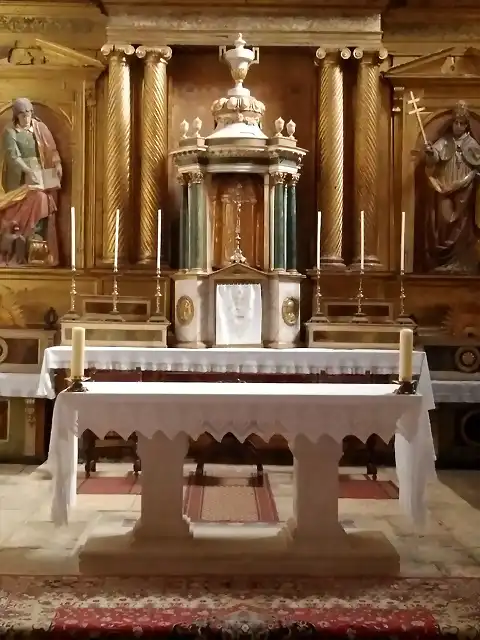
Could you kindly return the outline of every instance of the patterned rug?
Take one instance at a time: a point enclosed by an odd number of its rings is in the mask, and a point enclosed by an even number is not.
[[[0,638],[7,638],[119,638],[200,638],[221,640],[327,638],[351,640],[355,638],[424,639],[441,637],[471,639],[480,636],[480,579],[455,579],[341,580],[335,579],[311,580],[249,579],[243,582],[234,578],[226,580],[133,578],[76,578],[2,577],[0,581]]]
[[[347,474],[339,474],[339,486],[340,498],[374,500],[398,499],[398,487],[391,481],[373,480],[370,476],[354,477]],[[141,475],[137,479],[131,472],[125,476],[121,477],[93,476],[88,479],[80,477],[77,483],[77,490],[79,494],[99,494],[108,495],[141,494]],[[232,478],[221,478],[205,475],[200,477],[206,489],[219,483],[227,487],[232,487],[232,490],[226,489],[229,499],[235,499],[234,494],[239,492],[233,489]],[[268,480],[268,474],[265,474],[265,487],[271,495],[270,484]],[[191,475],[184,479],[187,487],[191,486]],[[240,483],[246,486],[247,479],[240,479]],[[239,480],[236,476],[235,480]]]

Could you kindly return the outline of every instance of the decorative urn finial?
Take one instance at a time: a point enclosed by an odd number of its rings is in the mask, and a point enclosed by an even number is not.
[[[229,95],[250,95],[249,91],[243,87],[243,83],[247,75],[249,69],[252,64],[258,64],[259,60],[259,53],[258,48],[249,49],[245,48],[246,42],[240,32],[234,42],[234,49],[227,50],[225,46],[220,48],[220,56],[226,61],[230,68],[231,75],[235,83],[235,88],[229,91]]]

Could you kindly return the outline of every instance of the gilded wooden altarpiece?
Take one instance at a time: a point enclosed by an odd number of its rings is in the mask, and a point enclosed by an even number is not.
[[[47,298],[60,314],[68,309],[69,265],[69,206],[77,210],[77,259],[79,292],[96,294],[110,291],[111,218],[106,230],[105,167],[107,161],[108,59],[100,54],[103,46],[127,49],[132,94],[131,111],[130,208],[122,231],[126,272],[119,283],[123,295],[152,295],[152,222],[140,216],[140,196],[142,180],[141,170],[144,75],[147,61],[163,55],[168,85],[162,110],[155,117],[167,118],[161,133],[163,159],[178,141],[178,123],[198,117],[223,90],[225,76],[212,70],[217,47],[243,31],[249,42],[262,48],[263,64],[251,74],[252,90],[269,105],[267,127],[279,116],[296,121],[301,145],[311,150],[298,188],[301,205],[299,237],[302,270],[313,266],[315,217],[325,166],[320,147],[322,127],[333,119],[333,102],[321,101],[320,87],[334,81],[323,62],[340,61],[344,90],[336,95],[344,105],[335,122],[343,128],[342,151],[333,174],[342,178],[343,199],[336,203],[342,214],[341,243],[335,238],[331,250],[341,247],[345,268],[354,263],[358,247],[355,182],[360,174],[358,154],[358,70],[361,63],[378,65],[365,80],[367,86],[379,76],[378,105],[359,104],[363,110],[379,119],[375,143],[377,166],[368,168],[376,183],[377,270],[365,284],[365,295],[396,300],[398,289],[400,211],[407,211],[407,290],[409,310],[427,324],[447,312],[451,302],[471,299],[471,280],[427,274],[416,266],[413,253],[417,244],[413,153],[420,142],[416,122],[408,113],[408,91],[414,90],[425,106],[426,124],[451,108],[458,99],[465,100],[474,114],[480,112],[475,43],[480,44],[476,7],[465,0],[453,12],[442,2],[435,26],[420,3],[354,2],[305,0],[300,3],[262,1],[231,9],[225,19],[225,2],[195,3],[178,0],[159,3],[147,0],[134,4],[123,0],[42,2],[31,1],[0,3],[0,106],[2,127],[12,99],[24,95],[37,104],[44,118],[65,132],[64,150],[68,178],[61,210],[62,266],[52,269],[0,270],[23,312],[26,324],[41,324]],[[163,264],[168,272],[175,246],[175,187],[169,167],[164,167],[162,206],[166,211]],[[325,297],[339,292],[346,298],[355,295],[355,278],[348,268],[324,276]],[[292,75],[295,91],[278,83],[279,68]],[[309,316],[310,294],[306,292],[302,313]],[[320,103],[327,116],[322,125]]]

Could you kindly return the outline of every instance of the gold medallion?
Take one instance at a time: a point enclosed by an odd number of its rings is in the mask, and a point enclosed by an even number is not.
[[[282,315],[283,322],[288,326],[293,326],[297,323],[299,316],[299,303],[298,299],[292,297],[288,297],[283,300],[281,311]]]
[[[183,295],[179,298],[176,305],[176,318],[178,323],[183,326],[188,326],[192,321],[194,317],[195,311],[194,303],[192,299],[188,296]]]

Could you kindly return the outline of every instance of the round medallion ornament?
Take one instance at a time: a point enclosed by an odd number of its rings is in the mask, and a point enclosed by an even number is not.
[[[6,341],[2,338],[0,338],[0,363],[1,363],[5,362],[8,357],[8,345]]]
[[[288,297],[283,300],[281,311],[282,315],[283,322],[288,326],[293,326],[297,323],[299,316],[299,303],[298,299],[292,297]]]
[[[477,348],[470,346],[465,346],[457,349],[454,356],[456,368],[463,373],[475,373],[480,367],[480,352]]]
[[[188,326],[192,321],[194,317],[195,311],[194,303],[192,299],[188,296],[181,296],[178,300],[176,306],[176,318],[178,323],[183,326]]]

